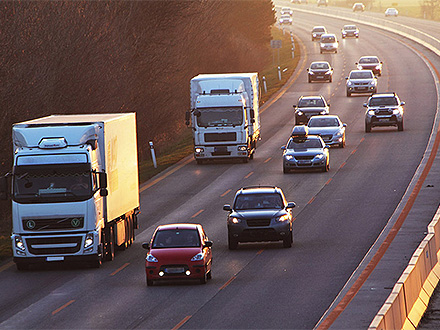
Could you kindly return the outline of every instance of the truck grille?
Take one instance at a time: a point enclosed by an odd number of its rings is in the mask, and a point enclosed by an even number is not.
[[[27,246],[29,250],[29,252],[35,255],[60,254],[72,254],[77,252],[80,250],[82,239],[79,235],[78,237],[65,237],[43,238],[30,238],[26,239]]]
[[[232,141],[236,141],[236,132],[232,132],[228,133],[205,133],[204,136],[205,142],[221,142]]]
[[[269,226],[271,221],[270,217],[269,219],[250,219],[246,220],[248,226],[251,227]]]
[[[79,229],[83,228],[84,224],[84,217],[70,217],[66,218],[42,219],[23,219],[22,222],[24,230],[31,231],[59,230],[72,230]]]

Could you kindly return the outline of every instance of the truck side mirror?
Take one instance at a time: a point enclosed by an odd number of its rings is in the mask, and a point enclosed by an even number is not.
[[[102,190],[102,188],[107,188],[107,174],[104,172],[98,172],[99,178],[99,186]]]
[[[7,178],[8,177],[4,176],[0,178],[0,200],[6,200],[8,196],[8,183]]]
[[[190,113],[188,110],[185,114],[185,122],[186,126],[189,126],[190,124]]]

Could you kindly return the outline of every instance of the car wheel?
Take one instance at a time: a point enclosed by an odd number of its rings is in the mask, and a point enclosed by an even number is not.
[[[308,83],[311,83],[312,81],[311,77],[309,75],[308,79]]]
[[[343,39],[345,39],[345,36],[342,36]]]
[[[323,166],[322,171],[323,172],[328,172],[329,170],[329,163],[327,163]]]
[[[212,279],[212,268],[207,274],[207,279],[210,280]]]
[[[324,51],[320,50],[320,54],[324,53],[322,52]]]
[[[229,234],[228,236],[228,246],[229,250],[236,250],[238,246],[238,241],[230,236]]]
[[[371,133],[371,124],[365,123],[365,132],[369,133],[370,131]]]
[[[206,284],[207,282],[207,274],[205,271],[202,278],[200,278],[200,283],[202,284]]]
[[[345,148],[346,144],[346,141],[345,136],[344,134],[342,142],[340,143],[340,147],[343,148]]]
[[[289,169],[284,166],[283,167],[283,173],[285,174],[287,174],[291,171]]]
[[[283,240],[283,247],[286,248],[290,248],[292,247],[292,243],[293,239],[292,231],[290,231],[289,235],[285,238]]]
[[[332,81],[332,77],[331,75],[328,81],[331,83]]]
[[[403,120],[402,122],[398,123],[397,128],[398,126],[398,131],[403,131],[404,129],[403,124]]]
[[[351,94],[348,90],[346,93],[347,98],[348,97],[352,96],[351,95]]]
[[[147,286],[153,286],[154,285],[154,281],[150,279],[147,278],[146,280]]]
[[[359,38],[359,36],[356,36],[356,38]]]

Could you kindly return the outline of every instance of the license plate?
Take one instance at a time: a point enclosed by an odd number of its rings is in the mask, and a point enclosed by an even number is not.
[[[46,261],[50,262],[51,261],[64,261],[64,257],[62,256],[55,256],[51,257],[46,257]]]
[[[358,87],[359,90],[365,90],[368,88],[366,87]]]
[[[299,159],[298,164],[302,165],[306,165],[311,164],[311,162],[306,160],[300,160]]]
[[[182,267],[173,267],[171,268],[166,268],[165,271],[166,273],[175,274],[182,273],[184,272],[184,268]]]
[[[216,152],[227,152],[227,148],[226,146],[224,147],[215,147],[214,150]]]
[[[323,76],[317,76],[318,79],[323,79],[325,77]]]
[[[381,118],[380,117],[379,122],[387,122],[390,120],[387,118]]]

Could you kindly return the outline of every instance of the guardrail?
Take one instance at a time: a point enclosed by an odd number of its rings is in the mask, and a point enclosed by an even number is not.
[[[440,280],[440,206],[428,227],[428,233],[412,256],[408,265],[395,285],[391,293],[369,326],[368,330],[407,329],[415,329],[424,313],[435,288]],[[329,8],[310,10],[296,7],[294,11],[316,14],[355,22],[386,30],[414,41],[424,46],[440,57],[440,40],[422,31],[390,20],[367,15],[357,14],[334,8]]]

